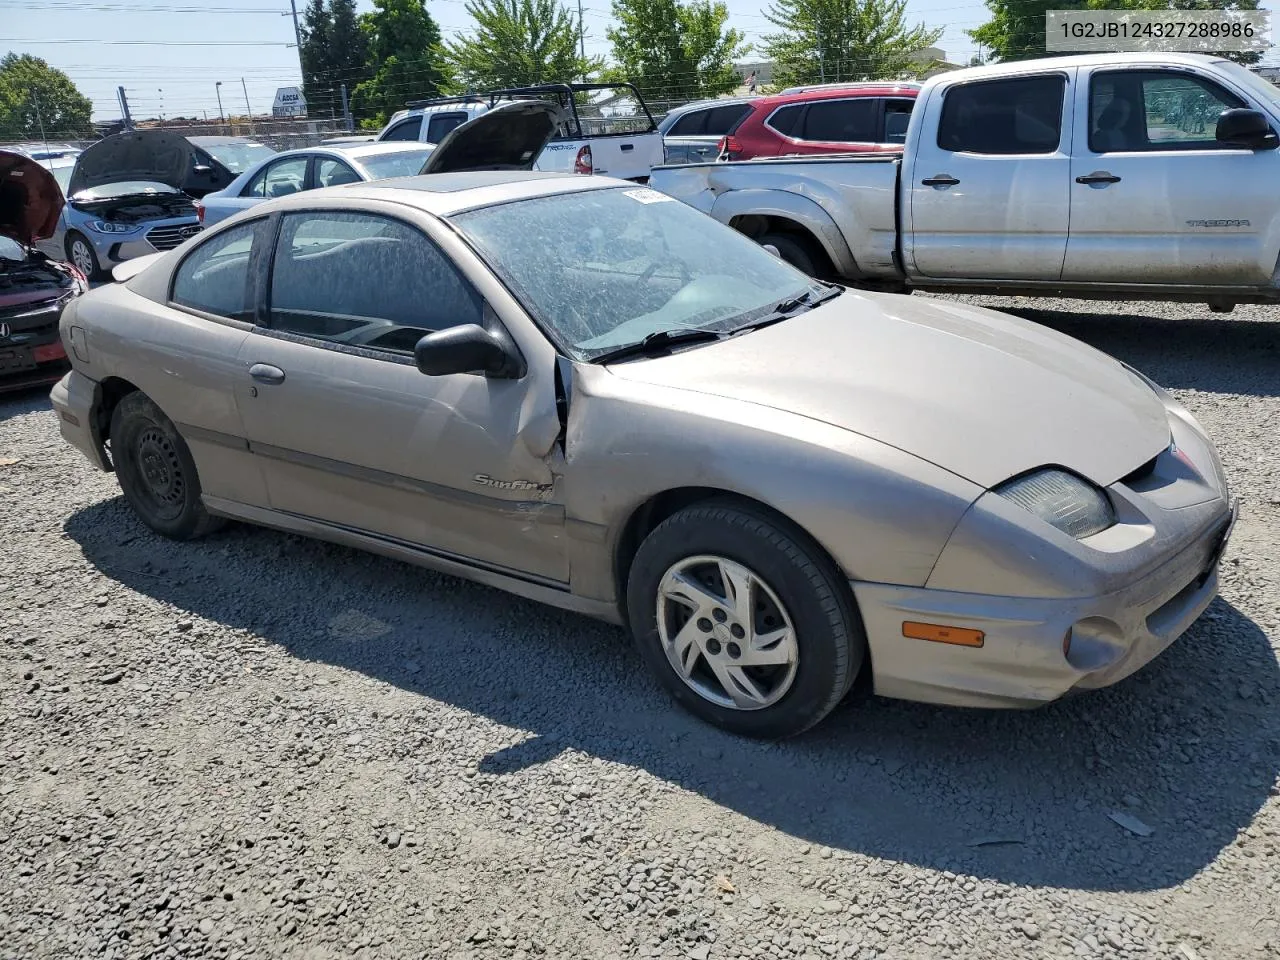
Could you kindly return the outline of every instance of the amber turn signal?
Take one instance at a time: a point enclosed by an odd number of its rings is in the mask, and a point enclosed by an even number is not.
[[[903,637],[970,647],[983,647],[985,634],[978,630],[908,621],[903,623]]]

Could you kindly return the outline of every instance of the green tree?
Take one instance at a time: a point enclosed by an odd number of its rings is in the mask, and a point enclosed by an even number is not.
[[[574,81],[599,70],[602,65],[598,60],[580,57],[578,22],[558,0],[468,0],[465,7],[476,23],[474,35],[447,45],[448,57],[460,83],[470,89],[499,88]]]
[[[331,28],[328,47],[328,61],[333,72],[331,84],[336,111],[341,112],[341,86],[345,83],[349,95],[361,84],[374,75],[370,65],[369,38],[361,25],[354,0],[330,0]]]
[[[968,32],[973,40],[989,51],[991,60],[1010,61],[1046,56],[1045,12],[1051,10],[1258,10],[1258,0],[985,0],[992,19],[978,28]],[[1260,59],[1260,53],[1224,53],[1236,62],[1253,63]]]
[[[44,135],[73,136],[91,131],[92,102],[79,91],[65,73],[52,67],[42,59],[10,52],[0,60],[0,139],[35,139]]]
[[[653,100],[688,100],[714,96],[732,91],[742,82],[732,62],[750,51],[742,33],[726,27],[728,12],[726,5],[716,0],[613,0],[612,11],[618,25],[607,30],[616,66],[610,73],[613,78],[634,82],[645,98]]]
[[[422,0],[374,0],[375,10],[359,18],[368,43],[370,78],[357,86],[352,95],[353,112],[379,126],[411,99],[432,97],[441,93],[449,83],[439,27]]]
[[[323,0],[309,0],[302,16],[300,27],[301,40],[299,51],[304,93],[308,106],[308,112],[314,115],[321,115],[327,111],[329,100],[329,85],[335,73],[330,57],[330,40],[333,30],[333,20],[332,13]]]
[[[909,27],[906,16],[906,0],[777,0],[764,14],[781,32],[765,36],[764,50],[776,65],[774,79],[781,85],[901,78],[918,75],[930,65],[916,60],[916,55],[939,40],[943,29],[931,29],[921,24]]]

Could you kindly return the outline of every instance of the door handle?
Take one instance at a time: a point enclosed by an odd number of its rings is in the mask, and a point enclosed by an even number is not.
[[[927,186],[946,186],[958,184],[959,180],[947,174],[941,174],[923,179],[921,183]]]
[[[634,144],[631,143],[621,144],[621,152],[628,152],[634,150]]]
[[[1079,176],[1075,178],[1076,183],[1089,185],[1094,184],[1105,184],[1119,182],[1121,178],[1105,172],[1095,172],[1088,175]]]
[[[263,363],[255,363],[249,369],[249,375],[256,381],[266,384],[279,384],[285,381],[285,372],[276,366]]]

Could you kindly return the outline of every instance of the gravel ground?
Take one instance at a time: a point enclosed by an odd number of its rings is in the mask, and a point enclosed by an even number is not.
[[[1200,306],[981,301],[1022,311],[1132,362],[1182,398],[1216,438],[1244,512],[1224,565],[1222,597],[1168,654],[1121,686],[1030,713],[968,712],[856,697],[809,735],[777,746],[740,741],[694,722],[664,700],[616,629],[392,562],[268,531],[236,527],[198,544],[175,545],[148,534],[125,507],[115,484],[61,442],[45,394],[0,399],[0,957],[256,957],[699,958],[1176,957],[1182,960],[1280,956],[1280,586],[1276,553],[1280,523],[1280,327],[1274,307],[1212,317]]]

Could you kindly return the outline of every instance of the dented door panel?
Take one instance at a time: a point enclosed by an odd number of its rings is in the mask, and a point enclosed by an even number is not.
[[[263,363],[285,372],[282,383],[256,383],[246,374],[241,397],[251,448],[266,472],[272,508],[375,534],[465,559],[556,582],[569,580],[563,539],[564,513],[551,464],[559,428],[552,377],[532,372],[521,380],[493,380],[471,374],[428,378],[411,364],[255,333],[245,344],[240,357],[244,368]]]

